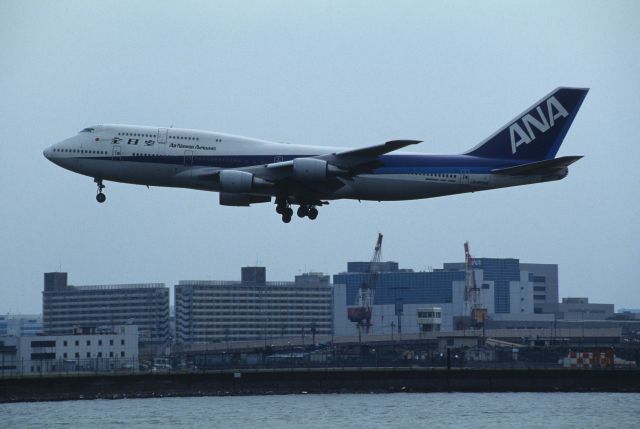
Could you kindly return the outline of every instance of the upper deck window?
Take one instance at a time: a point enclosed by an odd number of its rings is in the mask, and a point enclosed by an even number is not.
[[[94,128],[90,127],[86,128],[85,128],[80,131],[80,133],[84,133],[87,132],[92,133],[96,130]]]

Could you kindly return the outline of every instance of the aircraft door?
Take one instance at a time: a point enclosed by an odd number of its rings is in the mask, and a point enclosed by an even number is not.
[[[193,151],[189,150],[186,150],[184,153],[184,166],[188,168],[192,167],[193,165]]]
[[[164,128],[160,128],[158,129],[157,140],[157,154],[160,155],[164,155],[166,152],[168,129]]]
[[[117,161],[121,160],[121,149],[120,145],[116,145],[112,146],[112,160],[117,160]]]
[[[464,185],[469,185],[470,179],[470,171],[467,169],[461,169],[460,172],[460,183]]]

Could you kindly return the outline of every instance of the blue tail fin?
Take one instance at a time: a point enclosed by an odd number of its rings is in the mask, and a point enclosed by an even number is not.
[[[554,158],[589,89],[559,87],[553,91],[481,143],[464,154],[481,157],[536,161]]]

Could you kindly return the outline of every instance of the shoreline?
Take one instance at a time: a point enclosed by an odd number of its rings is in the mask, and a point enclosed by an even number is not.
[[[455,392],[493,393],[504,392],[591,392],[640,393],[640,370],[510,369],[460,369],[404,368],[323,368],[245,369],[183,373],[58,375],[48,376],[5,378],[0,379],[0,403],[104,399],[216,396],[352,393],[386,393],[403,392],[410,393]]]

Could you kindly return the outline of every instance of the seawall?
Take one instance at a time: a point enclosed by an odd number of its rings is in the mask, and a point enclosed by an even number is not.
[[[474,369],[380,368],[331,368],[305,369],[274,369],[210,371],[201,373],[126,374],[122,375],[103,374],[9,378],[0,379],[0,403],[7,402],[134,398],[173,396],[244,395],[265,394],[326,393],[432,392],[640,392],[640,370],[606,370],[518,369],[512,370]]]

